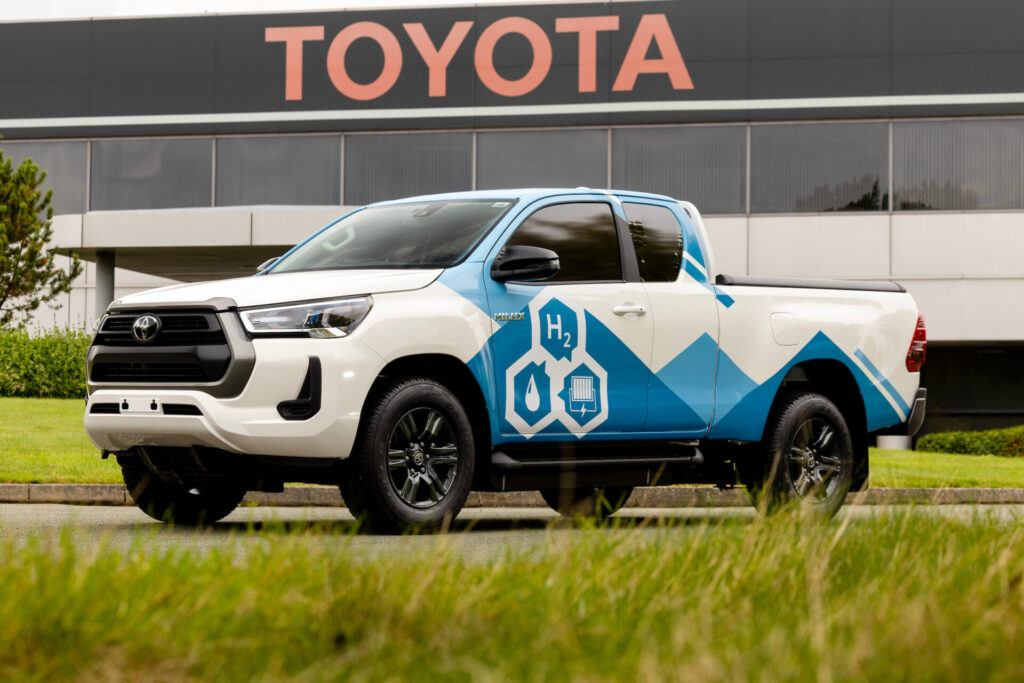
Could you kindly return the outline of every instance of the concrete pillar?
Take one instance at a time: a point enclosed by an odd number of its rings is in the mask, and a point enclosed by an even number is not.
[[[115,252],[111,251],[97,251],[96,256],[95,308],[97,318],[101,317],[114,299],[114,286]]]

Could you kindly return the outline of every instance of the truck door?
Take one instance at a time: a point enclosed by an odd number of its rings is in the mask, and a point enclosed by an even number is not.
[[[588,435],[641,432],[645,420],[652,328],[648,298],[638,278],[634,255],[628,247],[627,229],[620,209],[618,221],[611,201],[585,199],[544,204],[527,215],[485,265],[484,275],[494,331],[491,340],[499,410],[498,425],[502,438],[523,437],[543,441],[574,440]],[[561,266],[557,275],[543,282],[494,282],[488,275],[494,258],[507,246],[534,246],[557,252]]]
[[[623,207],[636,251],[640,274],[652,307],[653,343],[646,432],[671,433],[681,437],[698,437],[704,434],[712,417],[718,345],[718,315],[715,295],[709,282],[695,228],[683,209],[676,204],[671,210],[668,206],[638,201],[625,201]]]

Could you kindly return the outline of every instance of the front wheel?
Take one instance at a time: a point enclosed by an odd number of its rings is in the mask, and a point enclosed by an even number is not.
[[[788,395],[772,413],[760,461],[748,465],[751,471],[747,484],[752,499],[760,511],[768,513],[793,505],[826,517],[832,517],[841,507],[852,484],[854,464],[852,439],[844,418],[834,403],[820,394],[807,392]]]
[[[600,521],[605,520],[621,508],[632,493],[633,487],[617,486],[602,487],[585,487],[569,489],[540,489],[540,494],[549,507],[567,518],[585,517]]]
[[[475,449],[471,425],[466,413],[455,395],[435,380],[424,378],[413,378],[400,381],[387,388],[372,404],[346,474],[348,478],[341,487],[343,496],[353,514],[363,518],[369,528],[377,532],[392,533],[413,530],[434,530],[457,515],[468,496],[473,477]]]
[[[246,492],[245,488],[227,484],[201,484],[196,487],[166,482],[133,458],[119,458],[124,482],[137,507],[154,519],[163,522],[193,526],[212,524],[227,516],[240,504]]]

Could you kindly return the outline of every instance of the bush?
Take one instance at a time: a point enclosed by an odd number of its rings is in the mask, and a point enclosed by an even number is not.
[[[53,329],[40,334],[31,335],[23,330],[0,330],[0,396],[59,398],[85,398],[85,357],[92,337],[81,330]]]
[[[993,455],[1009,457],[1024,457],[1024,425],[1015,427],[973,432],[959,431],[929,434],[922,437],[917,441],[916,449],[920,451],[978,455]]]

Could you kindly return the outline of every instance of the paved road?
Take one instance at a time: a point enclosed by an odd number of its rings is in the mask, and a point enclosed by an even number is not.
[[[557,516],[549,510],[536,508],[485,508],[464,510],[452,528],[459,533],[440,536],[399,537],[356,535],[352,517],[343,508],[241,508],[211,529],[173,528],[154,522],[133,507],[80,506],[37,504],[0,504],[0,543],[36,536],[55,536],[67,528],[77,546],[88,547],[105,541],[124,549],[139,541],[147,547],[235,548],[240,549],[273,542],[276,536],[300,531],[317,535],[320,544],[332,544],[369,557],[429,548],[440,542],[451,543],[468,557],[485,560],[511,551],[529,551],[555,538],[593,532],[583,529],[554,526]],[[632,524],[629,529],[605,531],[601,533],[659,533],[658,520],[676,519],[679,531],[693,523],[747,524],[756,514],[752,508],[680,508],[658,509],[634,508],[621,511],[617,516],[651,524],[638,532]],[[968,521],[978,515],[991,515],[1010,523],[1024,522],[1024,505],[949,505],[917,507],[929,513]],[[847,506],[839,515],[853,515],[853,522],[894,509],[876,506]],[[251,534],[251,530],[262,530],[267,533]]]

